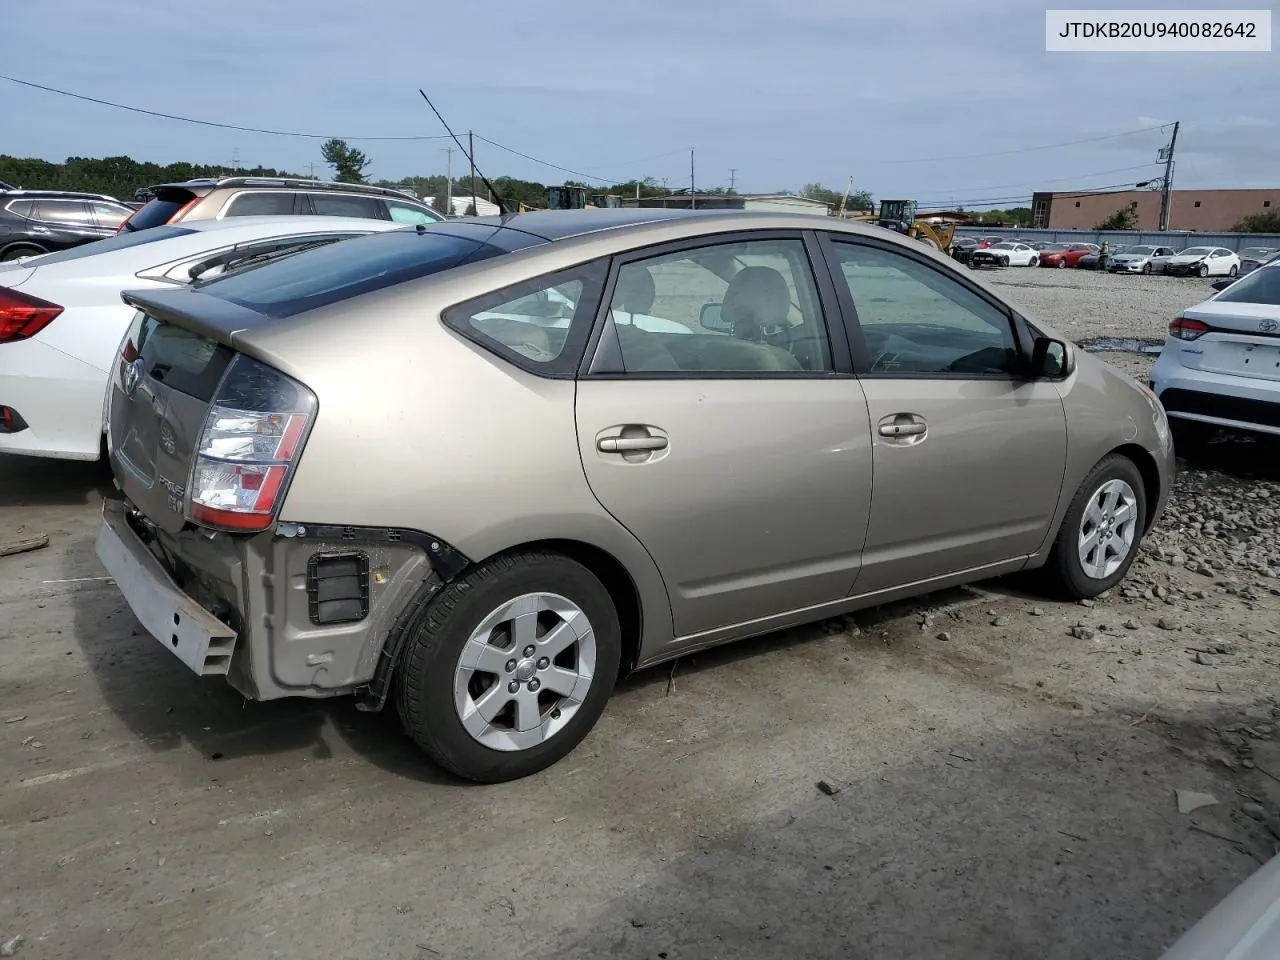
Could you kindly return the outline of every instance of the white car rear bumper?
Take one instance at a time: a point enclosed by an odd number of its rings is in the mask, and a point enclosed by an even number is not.
[[[36,339],[0,344],[0,404],[14,409],[28,426],[15,433],[0,433],[0,453],[18,454],[80,460],[97,460],[101,449],[103,408],[106,394],[107,373]]]
[[[1183,366],[1170,356],[1167,347],[1153,368],[1151,375],[1153,389],[1161,400],[1169,417],[1203,422],[1236,429],[1265,433],[1280,436],[1280,382],[1194,369]]]

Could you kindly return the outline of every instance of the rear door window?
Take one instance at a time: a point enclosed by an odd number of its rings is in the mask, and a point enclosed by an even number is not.
[[[78,200],[48,200],[42,199],[37,202],[37,218],[45,222],[73,224],[81,225],[94,223],[88,204],[84,201]]]
[[[313,193],[310,197],[316,215],[327,216],[355,217],[371,219],[389,219],[383,200],[375,197],[348,195],[337,195]]]
[[[222,214],[223,217],[246,216],[277,216],[290,215],[295,212],[295,194],[287,192],[254,191],[239,194],[232,199]]]
[[[288,317],[364,294],[503,254],[505,250],[484,242],[444,233],[394,230],[302,252],[288,258],[214,280],[202,286],[203,292],[235,303],[269,317]]]

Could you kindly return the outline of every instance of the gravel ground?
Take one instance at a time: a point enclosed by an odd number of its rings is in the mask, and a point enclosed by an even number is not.
[[[707,652],[622,682],[598,728],[570,758],[535,778],[495,787],[467,787],[433,769],[399,733],[393,716],[360,714],[347,703],[245,703],[223,684],[194,676],[142,632],[92,554],[105,477],[90,466],[0,459],[0,529],[14,537],[48,533],[48,548],[0,560],[0,936],[31,960],[218,958],[707,958],[840,957],[1156,960],[1161,950],[1276,850],[1280,821],[1280,462],[1274,447],[1224,436],[1181,473],[1167,514],[1118,590],[1094,602],[1058,602],[1025,577],[986,582]],[[987,277],[1072,338],[1159,337],[1175,311],[1204,297],[1204,282],[1043,270],[1007,270]],[[1217,802],[1182,815],[1178,791],[1210,793]],[[1140,376],[1150,357],[1107,352],[1106,359]]]

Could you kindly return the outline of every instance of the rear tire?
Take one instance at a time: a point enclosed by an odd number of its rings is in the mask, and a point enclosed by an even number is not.
[[[1057,261],[1056,266],[1060,269],[1067,268],[1067,263],[1064,258]]]
[[[489,784],[517,779],[547,768],[571,752],[595,725],[609,698],[617,678],[621,654],[621,633],[617,611],[607,589],[586,567],[557,553],[529,551],[502,555],[475,568],[442,589],[412,625],[398,681],[397,706],[406,731],[437,764],[465,779]]]
[[[1238,273],[1238,267],[1234,265],[1229,270],[1228,276],[1233,279],[1237,277]]]
[[[15,247],[5,250],[3,254],[0,254],[0,262],[10,262],[25,257],[40,255],[48,251],[36,247]]]
[[[1040,266],[1038,257],[1032,257],[1028,262],[1028,267],[1033,268]]]
[[[1064,517],[1045,569],[1053,585],[1072,599],[1092,598],[1110,589],[1126,575],[1137,554],[1146,523],[1146,493],[1141,475],[1133,461],[1119,454],[1110,454],[1102,459],[1082,482]]]

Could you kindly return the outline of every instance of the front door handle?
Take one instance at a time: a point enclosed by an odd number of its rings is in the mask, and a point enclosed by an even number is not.
[[[908,413],[899,413],[882,418],[878,424],[878,432],[880,436],[889,440],[907,444],[913,444],[922,441],[928,432],[927,422],[922,418],[916,415]]]
[[[668,445],[667,438],[660,436],[635,436],[631,437],[615,436],[598,438],[597,448],[600,452],[611,453],[620,453],[636,451],[654,451],[666,449]]]
[[[898,437],[919,436],[926,432],[926,424],[907,421],[906,423],[882,423],[879,427],[879,432],[882,437]]]

